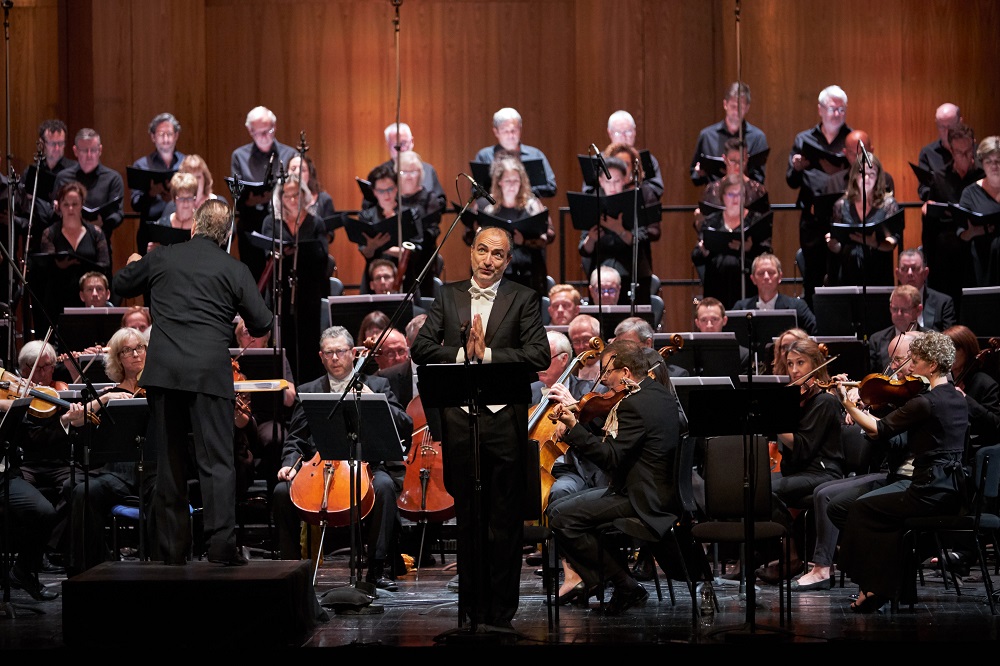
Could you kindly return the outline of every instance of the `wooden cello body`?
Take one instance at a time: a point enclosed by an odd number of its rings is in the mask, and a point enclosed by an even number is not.
[[[441,442],[434,441],[419,396],[415,396],[408,405],[406,410],[413,420],[414,426],[410,450],[406,461],[406,472],[402,491],[397,500],[397,506],[402,516],[415,522],[443,522],[455,517],[455,501],[444,487]]]
[[[351,464],[345,460],[323,460],[318,452],[310,461],[304,463],[292,479],[290,487],[290,497],[293,503],[303,513],[303,520],[314,525],[325,525],[333,527],[343,527],[351,524]],[[372,509],[374,502],[374,491],[370,469],[367,462],[359,462],[361,473],[357,475],[360,485],[360,501],[357,505],[359,519],[365,517]]]

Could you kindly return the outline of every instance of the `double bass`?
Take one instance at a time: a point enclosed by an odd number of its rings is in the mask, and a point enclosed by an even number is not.
[[[420,396],[416,395],[408,404],[406,410],[413,420],[414,427],[409,454],[406,460],[406,471],[402,491],[397,500],[397,506],[402,516],[414,522],[443,522],[455,517],[454,499],[444,487],[441,442],[434,440],[425,415]]]
[[[543,514],[546,508],[550,489],[555,480],[552,474],[552,468],[555,461],[566,452],[568,445],[560,441],[557,435],[558,423],[553,421],[550,415],[556,403],[544,399],[540,404],[533,407],[529,416],[528,431],[528,439],[538,441],[539,450],[541,485],[541,507]],[[589,340],[588,348],[571,361],[557,380],[557,383],[563,383],[578,368],[603,352],[604,344],[600,338],[595,336]]]

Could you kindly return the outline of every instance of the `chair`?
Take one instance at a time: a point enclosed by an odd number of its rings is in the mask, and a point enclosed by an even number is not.
[[[545,287],[546,291],[546,295],[556,284],[555,279],[550,275],[546,275],[546,285]]]
[[[753,535],[755,544],[746,544],[745,520],[746,512],[743,466],[736,461],[744,461],[744,442],[742,434],[708,438],[705,449],[704,478],[705,493],[704,508],[705,519],[691,527],[691,534],[696,542],[704,544],[737,544],[745,547],[756,546],[758,542],[777,541],[783,547],[779,548],[779,614],[781,627],[791,622],[791,589],[784,573],[790,558],[790,535],[783,525],[771,520],[772,495],[767,440],[755,435],[750,439],[755,449],[755,482]],[[753,584],[753,573],[744,556],[740,567],[748,586]]]
[[[548,326],[551,322],[550,315],[548,310],[550,303],[550,298],[547,296],[542,296],[540,300],[540,304],[542,321],[543,326]]]
[[[903,527],[906,531],[902,542],[901,561],[910,558],[915,561],[920,538],[925,535],[932,535],[934,539],[943,578],[947,582],[947,573],[945,569],[946,553],[941,543],[940,536],[965,534],[973,538],[991,613],[997,615],[997,595],[989,569],[984,541],[992,545],[995,557],[999,552],[1000,517],[997,513],[997,500],[1000,495],[1000,444],[980,448],[975,455],[974,477],[976,484],[972,505],[972,511],[963,515],[948,515],[917,517],[904,520]],[[900,591],[898,588],[891,605],[893,611],[898,610]],[[956,576],[952,572],[952,581],[959,597],[961,593]],[[912,599],[909,604],[912,611],[914,603]]]
[[[344,285],[342,281],[337,277],[329,277],[330,288],[329,295],[332,296],[338,296],[343,295]]]
[[[661,281],[659,277],[655,274],[651,274],[650,279],[650,295],[659,295],[661,287]]]
[[[665,304],[663,300],[659,295],[652,293],[650,297],[651,312],[653,323],[653,327],[655,331],[662,330],[662,321],[665,308]]]

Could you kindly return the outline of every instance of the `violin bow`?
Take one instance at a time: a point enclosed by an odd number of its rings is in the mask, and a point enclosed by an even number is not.
[[[789,386],[799,386],[820,370],[839,358],[839,354],[832,357],[828,360],[815,368],[798,379],[790,383]]]

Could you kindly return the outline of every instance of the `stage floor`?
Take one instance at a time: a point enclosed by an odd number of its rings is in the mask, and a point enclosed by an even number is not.
[[[644,607],[630,609],[621,617],[606,617],[595,611],[598,602],[592,600],[590,610],[571,605],[560,608],[558,624],[550,628],[542,581],[533,566],[522,566],[520,609],[513,623],[517,636],[458,637],[467,639],[434,640],[457,628],[457,594],[446,587],[454,572],[454,554],[442,566],[438,552],[436,565],[398,577],[398,592],[381,591],[361,614],[340,614],[326,603],[327,619],[318,621],[295,647],[328,648],[371,646],[411,648],[473,644],[559,648],[615,648],[619,646],[674,644],[696,649],[725,646],[735,647],[746,642],[787,642],[826,650],[840,646],[856,648],[859,641],[905,643],[918,650],[922,643],[996,641],[1000,636],[1000,616],[991,616],[980,574],[976,570],[963,579],[960,597],[953,588],[945,589],[939,576],[929,569],[914,610],[888,611],[862,617],[847,608],[856,589],[850,584],[830,590],[793,593],[792,623],[785,631],[778,631],[778,588],[760,583],[752,632],[748,630],[746,604],[737,582],[714,586],[721,608],[713,617],[693,622],[690,597],[684,584],[675,581],[676,605],[671,604],[664,580],[662,601],[657,601],[652,581],[645,583],[651,597]],[[63,595],[53,602],[36,602],[19,589],[9,593],[14,612],[0,615],[0,648],[7,650],[74,649],[64,641]],[[347,554],[332,554],[319,568],[314,590],[319,602],[333,598],[326,594],[351,582]],[[273,561],[253,558],[247,568],[233,569],[201,561],[188,564],[188,577],[223,575],[230,579],[244,577],[250,586]],[[147,645],[168,651],[184,642],[153,622],[144,631]],[[42,574],[43,583],[60,590],[65,576]],[[238,610],[249,618],[264,610],[250,602]],[[258,646],[252,636],[235,647],[252,651]],[[200,603],[196,589],[189,597],[192,608]],[[136,605],[157,604],[156,598],[146,598]],[[274,643],[261,639],[258,644],[272,649]],[[142,607],[122,612],[144,613]],[[116,642],[109,638],[107,648]]]

